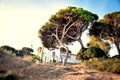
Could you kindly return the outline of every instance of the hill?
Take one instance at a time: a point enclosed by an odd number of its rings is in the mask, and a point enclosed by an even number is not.
[[[15,80],[120,80],[120,75],[106,72],[102,72],[95,70],[91,70],[87,67],[81,64],[68,64],[65,66],[61,66],[61,63],[38,63],[40,64],[33,63],[26,61],[25,61],[20,58],[13,56],[8,55],[2,52],[0,52],[0,76],[3,76],[7,74],[11,74],[15,76],[16,76]]]

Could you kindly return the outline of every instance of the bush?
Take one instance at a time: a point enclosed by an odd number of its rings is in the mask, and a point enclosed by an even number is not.
[[[0,77],[0,80],[17,80],[17,76],[12,74],[7,74],[5,75]]]
[[[106,56],[105,52],[101,49],[96,47],[92,47],[88,48],[82,48],[77,54],[77,55],[76,59],[81,60],[87,60],[91,58],[97,57],[98,58],[102,57],[106,57]]]
[[[84,64],[90,68],[95,69],[102,71],[106,71],[114,73],[120,74],[120,59],[114,58],[115,59],[110,59],[96,58],[92,58],[94,59],[90,59],[83,62]]]
[[[34,62],[38,61],[42,62],[42,60],[40,60],[40,57],[36,55],[33,55],[32,58],[32,62],[36,63]]]
[[[84,54],[87,49],[88,48],[82,48],[77,54],[76,59],[80,60],[83,59],[81,60],[85,59],[85,55]]]

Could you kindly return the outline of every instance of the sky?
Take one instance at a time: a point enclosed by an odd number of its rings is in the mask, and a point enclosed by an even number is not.
[[[38,37],[38,31],[43,24],[45,24],[45,22],[47,22],[51,15],[53,15],[58,11],[63,8],[65,8],[68,6],[70,6],[81,7],[98,15],[100,19],[106,14],[109,13],[116,11],[120,11],[120,1],[118,0],[0,0],[0,46],[7,45],[8,45],[17,49],[21,49],[23,47],[31,47],[31,43],[32,44],[34,49],[36,50],[40,45],[41,47],[41,42],[39,38]],[[73,49],[73,53],[76,53],[79,49],[79,43],[75,43],[75,45],[73,45],[78,47],[75,49],[72,48],[74,46],[70,46],[70,49]],[[83,38],[84,39],[83,41],[84,43],[88,42],[88,39],[84,33]]]

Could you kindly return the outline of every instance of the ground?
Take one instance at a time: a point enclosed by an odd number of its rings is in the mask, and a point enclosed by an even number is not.
[[[10,56],[1,56],[0,54],[0,76],[1,76],[7,73],[8,74],[13,74],[17,76],[17,80],[120,80],[120,75],[107,72],[103,72],[95,70],[92,70],[82,64],[70,64],[70,63],[65,66],[61,66],[63,65],[60,63],[40,63],[36,64],[38,63],[33,63],[26,61],[22,60],[21,58]]]

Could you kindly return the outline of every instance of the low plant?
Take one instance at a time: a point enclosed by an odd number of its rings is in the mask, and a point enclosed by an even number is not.
[[[115,58],[111,59],[97,58],[91,58],[93,59],[85,60],[83,63],[90,68],[95,69],[102,71],[106,71],[114,73],[120,74],[120,59]]]
[[[96,58],[94,57],[98,58],[102,57],[106,57],[106,56],[105,52],[101,49],[97,47],[92,47],[88,48],[82,48],[77,54],[76,59],[81,60],[89,60],[91,58]]]
[[[33,55],[32,58],[32,62],[34,62],[38,61],[42,62],[42,61],[39,56],[35,55]]]
[[[4,76],[0,76],[0,80],[17,80],[17,76],[12,74],[7,74],[7,72]]]

